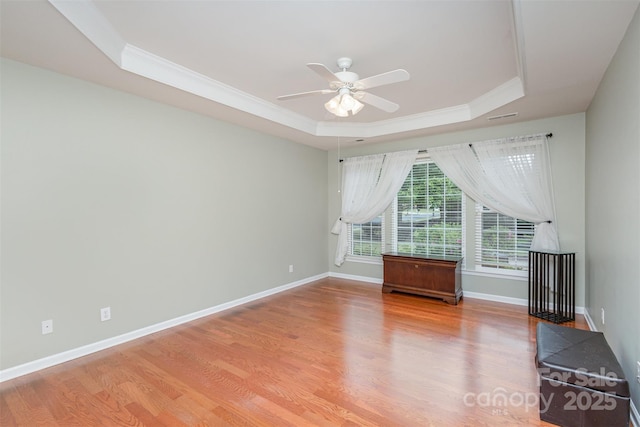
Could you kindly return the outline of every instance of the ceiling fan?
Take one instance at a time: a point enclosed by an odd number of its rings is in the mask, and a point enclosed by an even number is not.
[[[399,105],[383,98],[363,91],[376,87],[408,80],[410,76],[406,70],[399,69],[376,75],[360,80],[358,74],[348,71],[352,64],[352,58],[342,57],[337,60],[337,64],[341,71],[334,73],[321,63],[310,63],[306,65],[329,82],[329,89],[323,89],[280,96],[276,99],[284,100],[318,94],[328,94],[335,93],[336,95],[325,104],[325,109],[339,117],[345,117],[356,114],[364,107],[363,103],[371,105],[383,111],[391,113],[398,110]]]

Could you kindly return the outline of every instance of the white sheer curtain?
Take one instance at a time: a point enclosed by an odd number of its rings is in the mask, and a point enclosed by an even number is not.
[[[556,225],[547,137],[543,134],[530,136],[487,141],[434,148],[428,150],[432,159],[445,174],[465,193],[476,201],[502,214],[535,223],[536,227],[531,249],[543,251],[560,251]]]
[[[404,182],[414,163],[418,153],[418,149],[406,151],[376,155],[348,158],[343,161],[342,186],[342,206],[341,215],[331,230],[333,234],[339,234],[335,260],[335,264],[339,266],[344,262],[348,249],[348,231],[347,224],[359,224],[369,222],[384,211],[391,203]]]

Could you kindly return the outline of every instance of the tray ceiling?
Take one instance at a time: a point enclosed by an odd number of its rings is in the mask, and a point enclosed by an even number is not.
[[[2,56],[156,100],[322,149],[333,148],[338,137],[346,141],[361,140],[370,143],[585,111],[638,5],[638,1],[375,1],[159,1],[49,0],[19,1],[1,0]],[[335,61],[344,55],[353,58],[352,70],[362,78],[400,68],[411,74],[410,80],[369,90],[400,105],[398,112],[386,113],[368,105],[356,116],[338,119],[327,112],[323,104],[334,95],[317,95],[284,101],[276,100],[279,95],[327,88],[327,82],[304,65],[315,61],[339,72]],[[518,115],[494,120],[487,118],[514,113]]]

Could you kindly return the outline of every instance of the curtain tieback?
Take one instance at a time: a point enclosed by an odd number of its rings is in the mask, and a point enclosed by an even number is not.
[[[343,223],[341,217],[337,219],[334,225],[331,230],[331,233],[334,234],[339,235],[341,232]]]

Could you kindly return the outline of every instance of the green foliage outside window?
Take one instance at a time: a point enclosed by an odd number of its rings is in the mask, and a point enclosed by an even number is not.
[[[463,193],[442,172],[434,162],[423,161],[415,164],[397,195],[396,209],[393,214],[396,228],[390,232],[393,242],[387,247],[394,247],[397,252],[425,255],[446,256],[463,256]],[[382,216],[369,223],[351,225],[350,246],[350,254],[358,256],[380,256],[384,250]]]
[[[382,252],[382,228],[380,222],[371,222],[363,224],[356,224],[352,225],[351,236],[351,254],[359,256],[380,256]]]
[[[382,252],[381,243],[379,242],[355,242],[351,245],[353,246],[352,251],[352,255],[363,256],[381,256]]]
[[[423,162],[414,165],[412,170],[398,194],[397,241],[397,252],[425,255],[433,255],[462,256],[463,226],[463,193],[450,179],[445,176],[435,163],[429,162]]]
[[[433,255],[462,256],[462,249],[461,245],[462,239],[462,223],[442,223],[440,224],[435,224],[420,228],[414,229],[411,241],[407,242],[398,241],[398,252],[422,255]]]
[[[524,221],[520,221],[519,227],[498,226],[491,226],[482,230],[482,265],[486,267],[491,267],[512,270],[526,270],[528,266],[528,251],[533,238],[533,225]]]

